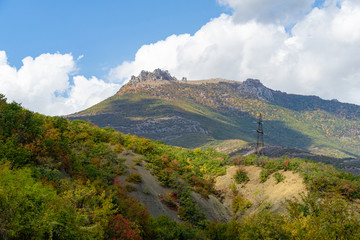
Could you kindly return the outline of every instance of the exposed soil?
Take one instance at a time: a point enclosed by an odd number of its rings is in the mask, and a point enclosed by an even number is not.
[[[267,208],[275,212],[281,212],[285,213],[286,199],[290,199],[294,197],[298,197],[300,193],[307,192],[302,178],[299,174],[288,171],[278,171],[285,176],[285,180],[277,184],[272,174],[266,182],[261,183],[259,177],[261,167],[249,166],[242,167],[245,169],[250,180],[245,184],[236,184],[234,178],[236,171],[239,167],[235,166],[229,166],[226,175],[217,177],[215,185],[216,190],[222,191],[224,197],[221,201],[214,196],[210,195],[209,199],[205,199],[198,194],[193,192],[191,196],[199,205],[204,211],[208,219],[212,221],[228,222],[233,218],[231,205],[234,194],[230,187],[231,183],[235,183],[236,189],[242,196],[251,201],[252,205],[245,213],[246,216],[262,209]],[[124,185],[129,184],[137,189],[129,194],[146,206],[149,212],[156,217],[163,214],[168,216],[173,220],[180,221],[177,214],[177,206],[171,206],[164,201],[164,198],[168,193],[173,199],[175,203],[176,201],[171,189],[163,187],[157,179],[145,167],[144,157],[129,150],[124,150],[118,157],[126,159],[125,163],[128,168],[129,172],[121,176],[117,177]],[[140,174],[142,179],[141,183],[137,184],[127,182],[126,177],[131,173],[136,173]]]
[[[173,220],[178,220],[177,212],[172,210],[162,203],[158,196],[160,195],[164,196],[172,191],[170,189],[162,187],[158,181],[155,176],[151,175],[149,171],[145,169],[145,163],[143,160],[144,157],[142,155],[136,154],[129,150],[125,150],[118,156],[121,158],[125,158],[126,160],[125,164],[128,168],[130,173],[136,173],[140,174],[142,178],[142,182],[138,184],[129,183],[135,186],[137,190],[130,193],[133,197],[145,205],[152,216],[157,217],[163,214],[169,216]],[[117,177],[124,183],[127,183],[125,179],[128,174]],[[141,165],[136,165],[135,160],[139,161]]]
[[[124,184],[131,184],[138,189],[129,194],[146,206],[149,212],[156,217],[163,214],[168,216],[173,220],[180,221],[177,215],[176,207],[170,206],[164,201],[164,196],[168,194],[172,195],[172,189],[163,187],[157,179],[156,176],[151,175],[150,171],[146,170],[144,158],[142,155],[136,154],[129,150],[125,150],[117,156],[126,159],[125,164],[128,167],[129,173],[116,178]],[[218,199],[213,196],[209,196],[209,199],[202,198],[200,194],[193,192],[191,195],[194,200],[198,203],[200,208],[205,212],[207,218],[212,221],[216,221],[227,222],[231,220],[231,213]],[[124,179],[131,173],[136,173],[140,174],[142,178],[142,182],[138,184],[129,183]],[[137,165],[136,162],[140,162],[140,165]],[[175,202],[177,201],[173,198]]]
[[[260,209],[267,208],[274,212],[281,212],[285,213],[286,209],[285,210],[286,205],[285,200],[295,197],[299,197],[299,193],[306,193],[307,191],[302,178],[299,174],[288,171],[278,171],[285,176],[285,180],[277,184],[272,174],[266,182],[261,183],[259,176],[261,169],[260,167],[252,166],[248,166],[242,167],[245,169],[250,180],[245,184],[236,184],[233,177],[239,167],[233,166],[228,167],[226,175],[217,177],[215,187],[224,193],[225,198],[223,202],[225,207],[231,210],[231,204],[234,194],[230,187],[230,183],[235,183],[236,189],[242,196],[251,201],[252,205],[245,213],[247,215],[260,210]]]

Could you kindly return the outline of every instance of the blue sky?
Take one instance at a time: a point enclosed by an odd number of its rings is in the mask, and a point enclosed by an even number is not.
[[[178,78],[185,76],[190,80],[213,78],[217,77],[240,81],[250,78],[257,78],[270,88],[297,94],[316,95],[326,99],[337,99],[343,102],[360,104],[360,0],[161,0],[72,0],[51,1],[47,0],[0,0],[0,93],[5,94],[9,101],[17,101],[30,110],[51,115],[69,114],[86,108],[113,95],[133,75],[138,75],[142,69],[152,71],[156,68],[165,69]]]
[[[74,57],[85,55],[78,65],[82,74],[88,77],[94,75],[100,77],[107,74],[110,68],[114,67],[124,61],[133,59],[136,52],[142,45],[155,42],[173,34],[189,33],[193,34],[212,18],[218,17],[222,12],[228,12],[228,8],[221,6],[214,0],[183,0],[179,1],[157,0],[153,1],[145,0],[108,0],[104,1],[96,0],[63,0],[59,1],[39,0],[0,0],[0,26],[1,32],[0,49],[5,50],[8,56],[8,61],[19,68],[22,64],[21,60],[27,56],[38,56],[44,53],[72,53]]]

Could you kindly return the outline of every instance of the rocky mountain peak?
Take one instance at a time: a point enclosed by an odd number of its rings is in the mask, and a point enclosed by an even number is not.
[[[259,98],[265,100],[270,101],[274,100],[273,93],[274,92],[270,89],[266,87],[257,79],[248,79],[242,83],[238,88],[241,92],[247,93],[253,95],[254,95]]]
[[[167,70],[156,69],[152,72],[142,70],[140,74],[136,77],[135,76],[131,76],[129,83],[138,84],[136,83],[141,83],[147,81],[175,81],[177,80],[176,77],[172,76],[171,75]]]
[[[264,86],[261,82],[261,81],[257,79],[252,79],[250,78],[248,79],[242,83],[247,86],[260,87],[264,87]]]

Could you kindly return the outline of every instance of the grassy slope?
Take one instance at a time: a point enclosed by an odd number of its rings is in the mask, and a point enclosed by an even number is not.
[[[269,145],[277,145],[301,149],[336,157],[360,157],[360,151],[357,147],[360,143],[357,131],[360,122],[356,113],[358,106],[323,100],[313,97],[287,95],[277,93],[275,101],[271,102],[265,101],[238,93],[230,84],[202,84],[198,85],[179,83],[172,83],[159,86],[155,89],[141,90],[123,89],[120,95],[116,95],[80,113],[87,116],[77,116],[78,119],[89,119],[100,126],[105,126],[109,124],[114,127],[134,123],[140,120],[176,115],[197,121],[207,130],[208,134],[200,134],[186,135],[181,138],[173,140],[166,143],[188,147],[198,147],[214,140],[240,139],[254,144],[256,136],[256,124],[258,113],[263,112],[264,119],[265,142]],[[221,96],[225,94],[229,95],[225,98]],[[145,136],[155,138],[157,136]],[[92,116],[88,114],[96,114]]]
[[[149,118],[177,115],[200,122],[202,127],[206,129],[209,133],[208,135],[200,134],[191,134],[191,139],[189,142],[189,135],[171,142],[174,145],[189,147],[194,146],[201,146],[210,140],[219,139],[223,140],[237,138],[241,136],[248,141],[253,141],[250,131],[244,133],[243,129],[250,129],[250,126],[241,128],[236,127],[240,124],[243,126],[249,122],[230,117],[225,115],[210,108],[210,107],[198,104],[185,99],[181,99],[173,101],[154,97],[144,94],[125,94],[123,95],[116,95],[80,113],[81,114],[90,114],[103,113],[100,115],[88,115],[84,117],[75,117],[78,119],[88,119],[100,126],[106,126],[109,124],[115,127],[121,124],[133,123],[140,120],[145,120]],[[116,111],[116,115],[111,113]]]

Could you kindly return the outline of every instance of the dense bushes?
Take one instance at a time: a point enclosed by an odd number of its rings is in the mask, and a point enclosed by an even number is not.
[[[115,177],[125,172],[123,159],[118,158],[117,154],[123,151],[124,147],[146,156],[147,167],[156,174],[161,182],[166,186],[175,186],[179,199],[181,218],[196,225],[205,225],[205,216],[196,203],[192,201],[190,184],[205,197],[213,190],[212,179],[207,173],[214,174],[225,173],[225,161],[228,157],[211,149],[203,151],[193,151],[167,146],[162,143],[119,133],[109,128],[101,129],[86,122],[77,120],[72,122],[66,119],[57,117],[47,117],[25,110],[15,103],[7,104],[2,96],[0,107],[0,160],[10,162],[11,166],[19,168],[23,167],[31,169],[32,175],[41,182],[54,186],[57,192],[65,195],[73,203],[67,205],[72,207],[74,216],[81,215],[89,224],[96,218],[84,218],[84,208],[93,210],[97,209],[96,201],[103,202],[110,197],[112,202],[107,202],[110,207],[108,215],[121,215],[132,222],[142,219],[140,223],[149,217],[148,213],[132,200],[127,200],[126,190],[119,187],[110,189]],[[92,230],[103,236],[107,224],[105,220]],[[129,174],[127,181],[138,183],[142,180],[140,175]],[[147,230],[147,223],[143,222],[139,225],[141,229],[141,235],[144,236],[152,232]],[[69,178],[76,181],[76,185],[68,183]],[[132,209],[140,214],[133,217],[134,212],[125,209]],[[177,178],[186,181],[179,184]],[[71,193],[76,199],[71,198]],[[112,209],[118,209],[114,213]]]
[[[299,165],[298,171],[304,176],[304,180],[307,185],[311,191],[323,193],[332,192],[339,193],[349,199],[358,198],[360,197],[360,184],[359,177],[345,172],[335,168],[333,166],[320,163],[313,163],[310,162]]]
[[[110,221],[107,230],[106,237],[107,239],[118,240],[141,240],[140,233],[139,229],[137,229],[134,223],[125,218],[120,214],[119,215],[115,215],[110,218]]]
[[[171,221],[169,217],[168,216],[164,216],[162,215],[157,218],[153,219],[150,223],[151,228],[154,230],[154,239],[170,240],[177,239],[201,239],[205,238],[202,233],[195,228],[193,228],[190,224],[184,223],[176,223],[175,221]]]
[[[143,207],[127,196],[122,188],[112,186],[114,177],[121,174],[125,171],[123,159],[119,159],[111,146],[120,143],[123,135],[109,128],[101,129],[83,121],[77,121],[71,122],[65,118],[43,116],[23,109],[16,103],[8,104],[0,95],[0,223],[0,239],[103,239],[111,216],[120,214],[135,224],[143,236],[151,235],[146,222],[150,216]]]
[[[359,218],[355,213],[347,201],[342,196],[329,194],[324,198],[318,198],[315,192],[308,195],[302,195],[300,199],[288,200],[288,210],[290,217],[288,224],[289,228],[292,228],[293,235],[298,236],[302,239],[360,239],[360,223]]]
[[[82,185],[73,185],[73,190],[59,193],[49,185],[45,185],[31,177],[31,170],[27,168],[19,170],[10,170],[8,165],[0,165],[0,216],[1,239],[80,239],[99,238],[103,237],[102,230],[107,223],[102,220],[107,218],[112,212],[110,203],[108,198],[103,195],[97,195],[96,190],[83,189]],[[61,187],[67,188],[65,185]],[[81,215],[77,213],[81,211]]]
[[[45,169],[57,170],[66,176],[95,180],[99,180],[104,184],[111,184],[114,176],[122,173],[124,169],[121,162],[109,146],[113,142],[120,141],[121,135],[115,132],[111,129],[101,129],[82,121],[75,121],[72,123],[64,118],[52,117],[47,117],[32,113],[15,104],[3,104],[0,108],[0,120],[7,124],[0,125],[0,155],[0,159],[8,159],[12,165],[17,167],[28,166],[40,166],[44,169],[39,173],[44,173],[49,171]],[[17,121],[12,118],[12,114],[16,116]]]
[[[314,239],[360,239],[360,224],[359,217],[354,214],[348,203],[342,198],[338,196],[328,196],[324,199],[320,199],[314,195],[311,195],[303,196],[301,200],[297,199],[289,200],[289,205],[288,210],[290,214],[289,216],[269,212],[268,210],[264,210],[256,214],[243,218],[242,221],[233,221],[226,224],[222,223],[212,223],[208,225],[206,233],[208,238],[216,240],[223,239],[301,239],[309,240]]]

